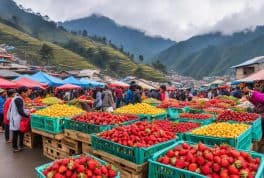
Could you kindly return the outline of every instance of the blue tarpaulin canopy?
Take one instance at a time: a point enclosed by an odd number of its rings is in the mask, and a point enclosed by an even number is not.
[[[106,85],[103,83],[94,81],[84,78],[82,78],[81,77],[80,82],[86,85],[86,87],[103,87]]]
[[[87,85],[83,83],[79,80],[72,76],[69,77],[63,80],[65,83],[70,84],[77,85],[81,87],[86,87]]]
[[[54,77],[45,73],[40,71],[41,72],[38,72],[34,74],[31,76],[29,77],[32,79],[42,83],[48,84],[50,86],[59,86],[64,84],[66,83],[62,80],[56,77]]]

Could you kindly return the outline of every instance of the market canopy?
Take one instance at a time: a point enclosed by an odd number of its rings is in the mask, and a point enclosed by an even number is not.
[[[113,81],[115,82],[111,82],[108,86],[111,88],[121,87],[122,88],[127,88],[130,86],[128,84],[120,81]]]
[[[223,80],[217,79],[219,80],[215,80],[212,82],[208,84],[210,85],[217,85],[225,83]]]
[[[41,83],[31,79],[27,77],[20,77],[17,79],[13,80],[13,82],[17,84],[19,86],[25,86],[29,88],[39,88],[44,89],[48,87],[48,85],[44,84]]]
[[[85,87],[85,84],[83,83],[79,80],[72,76],[69,77],[63,80],[65,83],[70,84],[77,85],[78,86]]]
[[[103,87],[106,85],[104,83],[93,81],[85,78],[81,78],[80,81],[82,84],[87,85],[84,87]]]
[[[1,78],[0,79],[0,88],[5,89],[12,88],[16,88],[19,86],[17,84],[11,81]]]
[[[56,77],[54,77],[45,73],[40,71],[41,72],[38,72],[32,75],[30,78],[39,82],[47,84],[50,86],[59,86],[65,84],[64,81]]]
[[[259,81],[264,80],[264,69],[263,69],[259,71],[248,76],[248,77],[238,80],[234,81],[230,84],[235,85],[236,85],[240,83],[253,83],[255,81]]]
[[[74,90],[81,89],[81,87],[76,85],[70,84],[64,84],[64,85],[57,87],[56,86],[56,90]]]

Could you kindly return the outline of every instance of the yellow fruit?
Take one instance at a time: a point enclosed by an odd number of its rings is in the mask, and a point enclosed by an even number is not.
[[[192,134],[209,136],[225,138],[236,138],[249,128],[249,125],[245,124],[237,123],[232,123],[222,122],[220,123],[213,123],[194,130],[191,132]]]
[[[55,97],[47,97],[43,99],[42,98],[42,103],[49,105],[63,103],[63,101]]]
[[[71,117],[79,114],[83,112],[85,112],[84,111],[74,106],[71,106],[63,104],[55,104],[43,109],[39,110],[36,112],[34,113],[37,115],[53,117]]]
[[[156,115],[165,113],[166,111],[162,109],[158,108],[157,108],[146,103],[140,103],[133,105],[134,104],[130,104],[122,107],[115,110],[114,113],[119,114],[143,114]]]

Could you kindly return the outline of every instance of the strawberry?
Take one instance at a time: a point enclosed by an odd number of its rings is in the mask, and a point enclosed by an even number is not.
[[[230,178],[240,178],[240,176],[238,175],[230,175]]]
[[[196,161],[199,165],[203,165],[205,162],[204,158],[202,156],[198,156],[196,159]]]
[[[92,171],[88,169],[87,171],[86,169],[86,174],[88,178],[92,177],[93,176],[93,172]]]
[[[185,167],[185,162],[183,160],[179,159],[177,159],[176,162],[175,167],[182,169]]]
[[[61,165],[59,168],[58,172],[60,173],[64,173],[67,169],[64,165]]]
[[[94,173],[95,174],[100,176],[101,175],[102,175],[101,169],[99,168],[95,168]]]
[[[61,175],[63,174],[57,173],[56,173],[53,178],[65,178],[65,176]]]
[[[221,170],[220,174],[220,178],[229,178],[229,175],[227,170],[226,169],[222,169],[224,170]]]
[[[215,156],[213,160],[215,160],[213,161],[219,164],[221,163],[221,158],[219,156]]]
[[[93,160],[89,160],[87,163],[87,165],[90,170],[94,170],[95,169],[97,165],[97,161]]]
[[[169,150],[166,155],[170,158],[171,158],[175,155],[174,154],[173,150]]]
[[[229,165],[229,163],[227,159],[222,159],[221,162],[221,166],[224,167],[228,167]]]
[[[54,162],[54,164],[52,166],[52,170],[58,171],[57,170],[59,169],[59,165],[58,162]]]
[[[228,167],[228,169],[229,173],[233,175],[239,175],[239,171],[235,166],[231,165]]]
[[[181,143],[183,144],[181,145],[183,149],[189,149],[190,145],[189,147],[188,143],[184,142],[185,143]]]
[[[101,169],[102,174],[106,175],[108,171],[106,167],[107,166],[102,166]]]
[[[193,171],[191,172],[196,172],[197,168],[198,168],[197,165],[198,164],[192,163],[188,166],[188,170]]]
[[[110,178],[114,178],[116,176],[116,172],[114,170],[110,169],[109,171],[108,169],[108,177]]]
[[[182,156],[187,154],[188,152],[188,150],[180,150],[179,155],[181,155]]]
[[[169,159],[166,155],[165,157],[163,157],[162,163],[165,164],[169,164],[170,160],[170,157]],[[88,167],[89,167],[89,166],[88,165]]]
[[[211,168],[209,166],[205,165],[201,167],[201,173],[205,175],[207,175],[211,173]]]
[[[85,169],[84,165],[79,165],[77,168],[77,172],[82,173],[83,173]]]
[[[207,154],[206,152],[204,156],[207,160],[212,161],[213,159],[214,158],[212,153],[207,152]]]
[[[232,149],[230,152],[230,153],[234,158],[238,158],[240,156],[240,152],[236,150]]]
[[[245,159],[249,158],[250,157],[248,153],[242,151],[241,153],[240,151],[240,155]]]
[[[219,172],[221,168],[219,164],[215,163],[213,164],[213,168],[212,168],[214,172]]]
[[[203,144],[200,142],[198,144],[198,150],[203,152],[203,151],[207,150],[208,147]]]
[[[69,170],[67,170],[65,174],[66,177],[71,177],[72,176],[72,172]]]
[[[212,174],[212,178],[220,178],[220,176],[218,174],[214,173]]]

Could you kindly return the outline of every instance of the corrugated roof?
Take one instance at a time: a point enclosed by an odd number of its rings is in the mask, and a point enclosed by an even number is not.
[[[246,66],[254,64],[257,64],[264,63],[264,56],[257,56],[259,57],[255,57],[246,61],[242,63],[231,67],[231,68],[235,68],[239,67]]]

